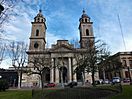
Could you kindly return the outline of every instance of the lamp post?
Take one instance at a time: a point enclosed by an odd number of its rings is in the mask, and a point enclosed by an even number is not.
[[[4,9],[4,8],[0,3],[0,15],[1,13]]]

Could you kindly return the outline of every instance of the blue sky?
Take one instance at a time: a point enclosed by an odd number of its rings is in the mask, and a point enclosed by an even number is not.
[[[44,16],[45,16],[46,20],[47,30],[46,35],[47,45],[49,48],[51,44],[56,43],[57,38],[58,39],[63,39],[74,40],[78,39],[79,41],[79,32],[78,28],[79,24],[79,18],[81,17],[83,8],[85,9],[87,14],[91,17],[91,21],[93,21],[94,36],[102,40],[108,44],[110,50],[113,54],[119,52],[119,51],[132,51],[132,1],[130,0],[25,0],[26,3],[18,3],[16,7],[15,5],[14,12],[18,13],[18,16],[14,16],[10,18],[10,23],[6,24],[4,27],[7,33],[2,36],[10,40],[20,41],[24,41],[28,43],[29,43],[29,39],[31,32],[31,23],[41,7]],[[119,14],[123,32],[124,38],[125,40],[126,50],[125,50],[125,46],[124,46],[120,28],[118,19],[117,15]],[[4,65],[6,61],[1,64],[1,66]],[[10,65],[11,64],[7,63],[6,64]]]

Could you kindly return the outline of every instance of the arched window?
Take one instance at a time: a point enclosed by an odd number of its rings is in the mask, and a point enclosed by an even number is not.
[[[74,70],[76,70],[76,77],[78,82],[81,82],[82,80],[82,75],[81,71],[79,67],[78,67]]]
[[[89,31],[90,30],[86,29],[86,36],[89,36]]]
[[[50,68],[46,67],[44,67],[42,73],[43,77],[42,75],[43,82],[44,81],[47,83],[51,82],[50,81]]]
[[[87,19],[85,19],[85,22],[87,22]]]
[[[39,23],[40,18],[36,19],[38,20]]]
[[[41,19],[41,22],[43,22],[43,19]]]
[[[36,17],[34,21],[36,22]]]
[[[37,28],[36,32],[36,36],[39,36],[39,30]]]
[[[84,22],[84,19],[82,19],[82,22]]]

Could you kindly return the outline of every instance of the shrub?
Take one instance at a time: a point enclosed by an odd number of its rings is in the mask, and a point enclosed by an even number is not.
[[[8,82],[6,80],[2,79],[0,81],[0,91],[4,91],[9,88]]]

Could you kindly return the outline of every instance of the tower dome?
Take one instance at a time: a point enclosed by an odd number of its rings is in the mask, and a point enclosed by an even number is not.
[[[81,22],[90,22],[90,17],[86,14],[84,9],[83,8],[83,13],[80,19],[78,20]]]
[[[39,10],[39,12],[35,18],[34,17],[34,22],[45,22],[46,20],[43,15],[42,12],[42,10]]]

